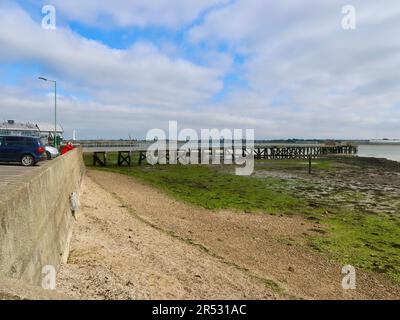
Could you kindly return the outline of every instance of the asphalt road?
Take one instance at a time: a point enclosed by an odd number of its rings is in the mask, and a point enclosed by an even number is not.
[[[11,186],[15,183],[23,180],[26,173],[38,169],[41,164],[36,165],[38,166],[30,167],[24,167],[19,165],[3,164],[0,163],[0,190],[6,188],[7,186]]]

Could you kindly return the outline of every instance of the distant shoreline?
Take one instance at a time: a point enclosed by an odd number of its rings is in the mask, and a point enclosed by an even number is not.
[[[361,145],[376,146],[400,146],[400,142],[380,142],[382,143],[376,142],[372,142],[368,143],[367,142],[363,143],[354,143],[359,146]]]

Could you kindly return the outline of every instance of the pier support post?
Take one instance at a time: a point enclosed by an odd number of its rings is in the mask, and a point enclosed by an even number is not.
[[[141,165],[144,159],[145,161],[146,159],[146,151],[140,151],[139,158],[139,165]]]
[[[131,164],[131,152],[127,151],[122,151],[118,152],[118,166],[122,166],[123,164],[127,164],[130,168]]]
[[[98,164],[103,167],[105,167],[107,164],[107,159],[106,152],[94,152],[93,157],[93,166],[96,166]],[[101,155],[101,159],[100,157]]]

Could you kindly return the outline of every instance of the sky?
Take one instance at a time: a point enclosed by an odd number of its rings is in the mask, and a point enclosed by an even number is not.
[[[57,81],[59,120],[68,139],[76,129],[77,139],[113,139],[144,138],[149,130],[156,128],[167,129],[169,121],[177,121],[180,129],[254,129],[257,139],[300,138],[345,139],[400,138],[400,0],[326,0],[322,1],[304,0],[122,0],[107,1],[93,0],[0,0],[0,121],[11,119],[21,122],[53,122],[53,88],[51,83],[37,80],[40,75]],[[41,9],[46,5],[53,5],[56,11],[56,29],[43,28],[42,21],[46,16]],[[342,28],[344,5],[353,5],[356,15],[355,29]]]

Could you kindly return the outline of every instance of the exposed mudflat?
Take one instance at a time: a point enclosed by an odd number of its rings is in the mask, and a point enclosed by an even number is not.
[[[81,200],[83,208],[75,230],[68,264],[62,266],[57,284],[62,292],[77,298],[94,299],[315,299],[399,299],[400,288],[389,281],[385,276],[373,273],[357,271],[357,289],[348,291],[342,289],[342,266],[302,245],[306,235],[323,232],[321,226],[298,216],[274,216],[263,214],[240,213],[227,210],[215,212],[182,203],[149,186],[123,175],[89,170],[85,190]],[[290,172],[300,179],[302,173]],[[316,182],[326,178],[314,176]],[[352,165],[344,162],[343,167]]]
[[[342,158],[334,158],[335,166],[329,170],[314,170],[310,176],[307,172],[305,165],[303,169],[297,168],[274,167],[274,164],[268,163],[257,168],[256,175],[261,177],[265,176],[270,177],[283,178],[294,183],[285,186],[285,191],[292,189],[296,194],[301,195],[318,205],[322,205],[326,204],[357,209],[359,211],[367,213],[383,213],[391,215],[400,215],[400,163],[383,159],[350,157],[344,157]],[[295,183],[299,181],[302,183]]]

